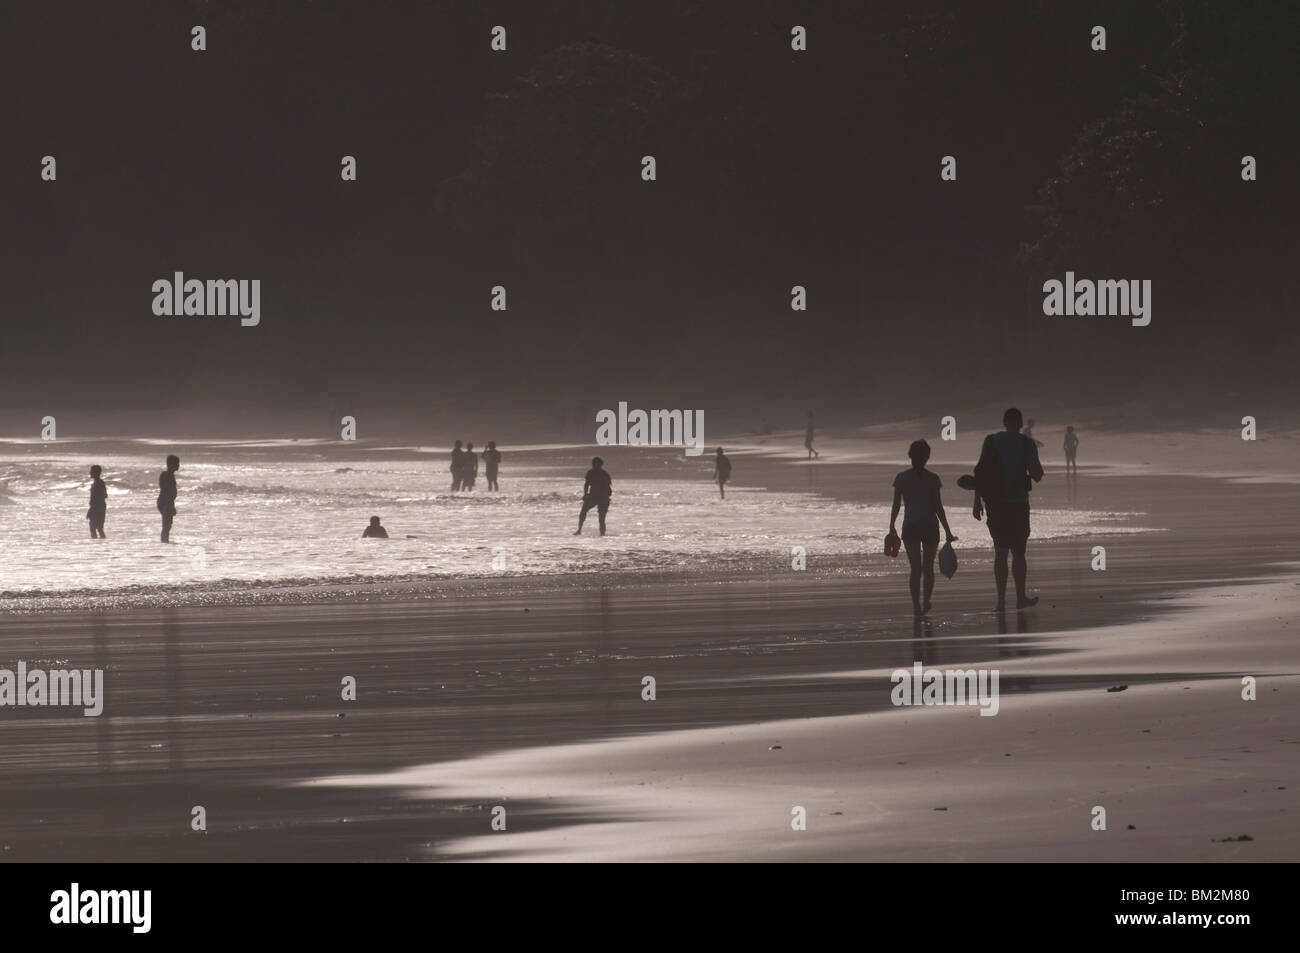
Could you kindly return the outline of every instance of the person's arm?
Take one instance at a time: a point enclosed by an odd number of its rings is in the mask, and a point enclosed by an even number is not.
[[[950,542],[957,539],[951,531],[941,499],[940,492],[936,489],[937,515],[946,535],[946,541]]]
[[[1029,458],[1029,467],[1028,471],[1030,476],[1035,482],[1039,482],[1043,478],[1044,474],[1035,443],[1030,439],[1027,447]]]
[[[896,521],[901,508],[902,498],[902,490],[895,486],[895,490],[890,519],[890,535],[897,535],[895,528]]]
[[[974,520],[980,521],[985,510],[981,496],[977,477],[972,513]],[[987,458],[992,452],[992,439],[991,435],[985,438],[981,448],[980,458],[976,465],[976,470],[981,472],[982,466],[986,465]]]

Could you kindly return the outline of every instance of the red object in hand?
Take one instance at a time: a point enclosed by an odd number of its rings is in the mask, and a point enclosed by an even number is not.
[[[896,557],[899,555],[901,548],[901,539],[896,533],[892,532],[885,537],[884,544],[884,551],[887,556]]]

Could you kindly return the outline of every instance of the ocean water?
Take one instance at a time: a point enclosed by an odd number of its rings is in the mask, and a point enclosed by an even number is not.
[[[44,445],[0,443],[0,598],[81,593],[137,593],[160,589],[348,581],[400,580],[498,575],[684,571],[789,571],[792,546],[805,546],[809,557],[880,554],[890,501],[865,506],[809,493],[730,487],[724,503],[708,478],[708,458],[693,460],[691,470],[660,459],[616,469],[609,535],[600,539],[594,510],[581,537],[574,537],[586,449],[544,448],[509,454],[501,475],[502,493],[489,494],[482,474],[473,494],[450,494],[444,449],[390,448],[399,459],[330,458],[329,448],[276,442],[204,443],[196,453],[174,441],[138,440],[75,445],[76,452],[51,454]],[[1035,511],[1034,539],[1144,531],[1134,514],[1040,508]],[[172,546],[158,542],[157,479],[164,455],[174,448],[183,458]],[[103,465],[108,486],[107,540],[90,540],[86,514],[92,462]],[[371,514],[381,516],[390,540],[360,539]],[[988,547],[982,528],[957,543],[958,548]]]

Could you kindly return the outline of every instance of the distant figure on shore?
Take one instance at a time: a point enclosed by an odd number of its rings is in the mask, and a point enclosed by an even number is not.
[[[585,475],[583,493],[583,502],[578,523],[578,528],[574,535],[581,535],[587,514],[593,508],[598,509],[600,536],[606,535],[606,518],[612,494],[612,482],[609,473],[604,470],[604,462],[602,458],[596,457],[591,460],[592,467]]]
[[[918,440],[911,443],[907,452],[913,466],[897,474],[893,482],[894,492],[889,534],[896,535],[896,523],[901,505],[905,505],[903,527],[901,538],[909,559],[910,567],[909,585],[915,616],[930,612],[935,579],[934,570],[939,541],[939,525],[943,527],[947,543],[956,540],[950,529],[941,500],[941,481],[938,475],[924,468],[932,452],[926,440]]]
[[[494,441],[489,441],[487,447],[482,456],[485,466],[485,473],[489,491],[499,491],[498,480],[498,473],[500,461],[502,456]]]
[[[161,515],[162,520],[161,531],[161,542],[169,543],[169,536],[176,510],[177,487],[175,475],[180,465],[180,459],[175,455],[169,455],[166,459],[167,469],[161,472],[159,478],[159,486],[160,490],[156,505]]]
[[[814,418],[811,408],[807,415],[808,419],[805,434],[805,446],[808,451],[808,455],[807,459],[811,459],[815,456],[819,456],[819,452],[814,449],[813,444],[815,435]]]
[[[107,487],[101,478],[102,470],[101,465],[92,465],[90,469],[91,481],[89,507],[87,514],[91,538],[105,538],[104,525],[106,517]]]
[[[1004,609],[1007,580],[1006,558],[1009,551],[1012,556],[1012,573],[1015,580],[1018,610],[1038,603],[1038,597],[1029,597],[1026,592],[1026,549],[1030,531],[1029,492],[1033,483],[1042,480],[1043,472],[1035,443],[1021,433],[1023,418],[1019,409],[1010,408],[1004,414],[1005,431],[986,436],[975,472],[975,497],[973,516],[977,520],[987,511],[987,525],[995,547],[994,570],[999,610]]]
[[[463,460],[465,452],[462,448],[462,440],[456,440],[451,455],[450,471],[452,475],[452,479],[451,492],[455,492],[461,489],[463,469]]]
[[[1033,435],[1033,429],[1035,422],[1034,418],[1028,418],[1022,432],[1024,436],[1031,440],[1038,449],[1044,446],[1043,442],[1036,439]]]
[[[1077,462],[1076,457],[1079,440],[1075,432],[1073,425],[1068,425],[1066,429],[1064,440],[1064,447],[1067,475],[1072,472],[1077,475]]]
[[[381,520],[379,516],[371,516],[368,525],[363,532],[362,538],[378,538],[387,539],[388,535],[385,528],[381,524]]]
[[[472,491],[474,487],[478,473],[479,455],[473,452],[473,445],[470,441],[466,446],[463,462],[462,480],[461,485],[463,490]]]
[[[716,451],[715,464],[715,468],[713,476],[719,487],[721,497],[725,499],[725,485],[729,480],[732,468],[729,460],[724,454],[723,448],[719,447]]]

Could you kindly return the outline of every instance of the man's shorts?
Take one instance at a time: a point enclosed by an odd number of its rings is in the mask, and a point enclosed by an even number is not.
[[[990,506],[986,506],[986,522],[995,547],[1013,549],[1024,545],[1030,535],[1029,502],[1010,502],[1002,501]]]

